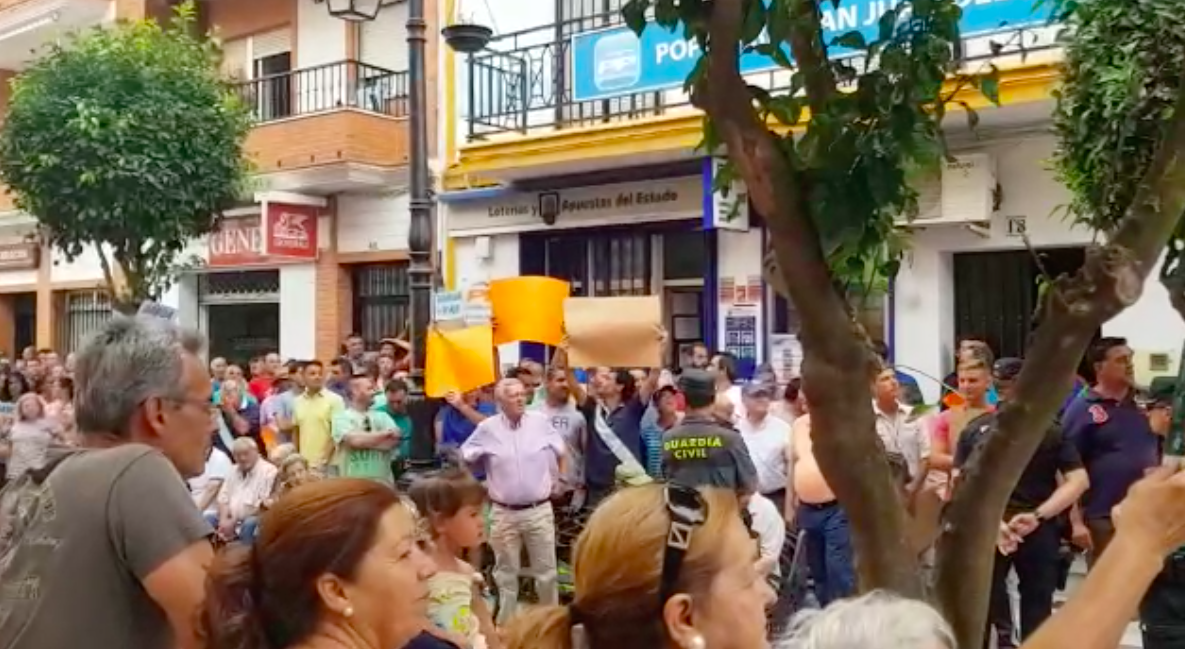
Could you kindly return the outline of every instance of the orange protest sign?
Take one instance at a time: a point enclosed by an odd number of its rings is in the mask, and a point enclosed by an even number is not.
[[[491,326],[485,325],[452,330],[443,330],[433,327],[428,330],[426,338],[425,391],[429,397],[442,397],[450,391],[466,392],[495,382],[493,332]]]
[[[539,275],[496,280],[490,283],[489,295],[493,319],[496,324],[493,343],[500,344],[523,341],[557,345],[563,340],[564,301],[570,294],[569,282]]]

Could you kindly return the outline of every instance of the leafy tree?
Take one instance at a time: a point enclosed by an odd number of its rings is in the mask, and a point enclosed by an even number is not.
[[[956,0],[905,0],[882,15],[873,41],[854,31],[825,42],[821,26],[824,5],[838,7],[852,0],[632,0],[622,10],[627,23],[640,33],[651,10],[656,24],[696,39],[705,53],[686,82],[694,104],[705,111],[704,148],[726,149],[732,168],[746,182],[751,202],[766,219],[778,285],[801,313],[804,385],[811,409],[816,458],[850,518],[862,588],[884,588],[933,600],[954,626],[961,647],[981,645],[997,531],[1009,495],[1072,384],[1077,364],[1098,327],[1135,301],[1185,208],[1185,111],[1177,82],[1184,59],[1180,49],[1185,0],[1067,0],[1058,10],[1081,36],[1071,46],[1058,116],[1064,176],[1087,190],[1074,205],[1089,223],[1103,226],[1107,241],[1089,248],[1084,267],[1076,275],[1056,278],[1042,295],[1042,315],[1017,386],[1018,395],[1000,413],[999,426],[966,468],[953,501],[944,512],[933,584],[924,584],[908,531],[908,520],[875,433],[869,390],[872,359],[864,332],[852,324],[850,308],[843,297],[853,278],[896,273],[902,248],[893,219],[916,212],[918,197],[907,181],[912,170],[938,160],[945,152],[941,123],[959,88],[974,86],[998,104],[997,73],[990,67],[978,76],[960,73],[959,7]],[[742,52],[759,52],[794,70],[789,90],[778,92],[749,85],[737,69]],[[831,48],[855,50],[859,59],[832,60]],[[1139,156],[1127,160],[1129,140],[1138,140]],[[1083,169],[1066,167],[1066,159],[1084,160]],[[978,116],[963,104],[972,127]]]
[[[72,261],[90,247],[98,250],[106,283],[118,309],[133,309],[144,299],[159,299],[185,261],[179,257],[190,241],[213,230],[218,214],[245,191],[248,165],[241,149],[251,125],[249,110],[219,72],[220,49],[214,41],[195,34],[196,9],[191,1],[177,7],[174,18],[165,27],[154,21],[130,22],[77,35],[50,50],[13,81],[9,110],[0,135],[0,174],[14,195],[16,206],[36,217],[47,240]]]

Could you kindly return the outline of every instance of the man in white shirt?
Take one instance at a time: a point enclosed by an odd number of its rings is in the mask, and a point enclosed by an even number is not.
[[[907,502],[911,503],[923,484],[929,471],[931,451],[931,441],[928,433],[912,415],[912,409],[898,401],[899,387],[893,367],[885,367],[878,373],[873,389],[873,407],[876,419],[876,430],[883,446],[891,460],[895,458],[904,463],[908,476],[903,483]]]
[[[771,405],[775,390],[773,386],[764,384],[746,384],[743,389],[744,416],[740,418],[737,427],[745,443],[757,472],[757,491],[775,504],[779,511],[784,511],[787,479],[786,449],[791,435],[791,428],[786,422],[770,414]]]
[[[229,456],[212,445],[208,450],[204,473],[199,476],[188,480],[188,485],[195,504],[200,512],[208,518],[212,517],[217,520],[217,511],[216,499],[224,482],[233,470],[234,466]]]
[[[274,465],[262,460],[256,443],[250,438],[236,438],[232,446],[236,469],[231,472],[219,493],[218,502],[218,519],[217,532],[224,541],[231,541],[237,539],[245,544],[253,544],[258,524],[258,517],[263,502],[271,495],[278,470]]]

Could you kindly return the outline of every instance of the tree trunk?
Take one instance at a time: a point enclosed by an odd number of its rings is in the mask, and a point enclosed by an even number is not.
[[[1096,329],[1139,299],[1146,279],[1185,211],[1185,92],[1178,99],[1165,136],[1122,223],[1106,246],[1089,249],[1084,267],[1073,277],[1061,277],[1053,283],[1041,307],[1044,312],[1018,381],[1015,396],[1001,409],[998,428],[986,441],[977,458],[969,466],[944,517],[943,533],[940,539],[936,593],[941,610],[954,627],[960,647],[980,647],[987,622],[987,605],[995,541],[1007,500],[1070,389],[1076,369]]]
[[[790,296],[801,314],[804,349],[803,379],[812,423],[815,457],[850,519],[862,588],[886,588],[911,596],[920,596],[922,589],[902,507],[887,462],[876,436],[870,396],[872,355],[863,335],[854,325],[844,301],[836,290],[807,205],[808,196],[800,178],[790,169],[777,141],[753,110],[751,94],[738,71],[738,51],[735,47],[720,46],[709,49],[706,80],[697,90],[697,103],[706,109],[747,186],[751,202],[766,219],[775,257],[782,271]],[[740,38],[742,2],[716,2],[709,27],[711,43],[738,43]],[[794,52],[800,62],[807,56]]]

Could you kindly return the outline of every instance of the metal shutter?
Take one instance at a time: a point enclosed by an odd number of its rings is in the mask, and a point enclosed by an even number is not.
[[[292,51],[291,36],[290,28],[284,28],[264,33],[251,37],[251,60],[257,60]]]

